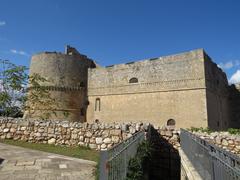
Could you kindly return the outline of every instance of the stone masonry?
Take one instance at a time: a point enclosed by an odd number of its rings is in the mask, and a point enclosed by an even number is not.
[[[55,120],[67,120],[73,122],[85,122],[92,123],[96,121],[107,123],[111,123],[136,122],[140,120],[144,123],[150,123],[156,126],[165,124],[172,119],[174,120],[177,128],[203,127],[209,127],[216,130],[222,130],[231,127],[239,128],[240,120],[235,106],[239,100],[239,91],[233,91],[228,84],[226,75],[212,60],[203,49],[198,49],[187,52],[161,57],[129,62],[124,64],[112,65],[106,67],[102,67],[86,56],[81,54],[74,48],[67,46],[65,53],[47,52],[37,54],[32,57],[30,69],[30,75],[36,73],[44,77],[49,81],[41,85],[49,90],[56,103],[55,111],[58,116],[52,116],[48,119]],[[36,119],[42,112],[48,110],[43,107],[32,107],[36,112],[30,117],[25,113],[26,118]],[[68,114],[66,117],[62,114]]]
[[[126,123],[122,124],[114,123],[110,124],[106,123],[95,123],[91,124],[87,123],[83,123],[64,121],[40,121],[36,120],[31,122],[20,119],[10,119],[0,118],[0,139],[8,139],[21,140],[34,143],[39,143],[60,145],[75,146],[84,146],[99,150],[106,150],[114,145],[119,143],[123,140],[131,136],[135,133],[145,128],[148,128],[149,124],[137,123]]]
[[[100,150],[104,150],[108,149],[117,144],[130,137],[141,130],[147,130],[151,124],[135,123],[95,123],[91,124],[87,123],[83,123],[64,121],[44,121],[36,120],[31,122],[20,119],[12,119],[0,118],[0,139],[7,139],[20,140],[35,143],[39,143],[59,145],[76,146],[84,146],[88,147],[92,149]],[[179,144],[179,131],[172,129],[168,129],[158,129],[158,132],[177,149],[180,145]]]
[[[240,156],[240,135],[233,135],[227,132],[214,132],[207,134],[209,133],[204,132],[194,131],[192,133],[209,142],[216,145],[217,146],[224,149],[225,150],[238,155]]]

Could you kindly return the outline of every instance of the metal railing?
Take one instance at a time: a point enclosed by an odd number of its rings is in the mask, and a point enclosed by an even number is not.
[[[201,177],[205,180],[240,180],[240,158],[236,155],[214,145],[185,130],[181,129],[180,138],[181,143],[181,147],[183,151],[186,155],[194,167]]]
[[[125,140],[119,144],[106,151],[101,151],[100,153],[99,178],[101,180],[125,180],[127,173],[128,164],[130,159],[136,155],[137,150],[139,143],[141,143],[145,138],[145,133],[144,131],[140,131],[129,138]]]

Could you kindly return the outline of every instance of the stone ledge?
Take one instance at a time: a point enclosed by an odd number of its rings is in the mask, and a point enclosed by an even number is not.
[[[189,180],[203,180],[197,171],[189,160],[186,155],[181,148],[179,148],[179,152],[181,159],[181,163],[182,167],[184,170],[186,174],[186,177],[181,177],[182,180],[185,180],[187,178]]]

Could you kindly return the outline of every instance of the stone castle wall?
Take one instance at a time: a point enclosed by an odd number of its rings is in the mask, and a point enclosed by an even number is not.
[[[73,48],[67,46],[66,54],[53,52],[52,53],[46,52],[37,54],[33,56],[31,60],[30,71],[30,76],[34,74],[38,74],[48,80],[40,85],[45,86],[50,90],[51,95],[55,100],[56,104],[54,108],[56,109],[57,116],[52,115],[51,119],[66,119],[66,118],[70,121],[76,121],[85,122],[86,120],[87,96],[88,68],[96,67],[93,61],[85,56],[80,54]],[[24,115],[29,118],[36,118],[42,113],[41,108],[45,107],[33,107],[37,111],[33,114]],[[64,112],[68,114],[68,117],[64,116]]]
[[[230,119],[230,127],[240,128],[240,82],[239,84],[231,85],[229,89],[230,89],[230,94],[229,98],[230,104],[229,106],[231,114]]]
[[[208,122],[208,126],[212,129],[226,129],[231,126],[230,125],[230,112],[231,114],[229,107],[229,92],[228,83],[226,75],[211,59],[207,54],[204,54],[205,58],[205,65],[206,87],[206,98],[207,102]]]
[[[50,53],[47,52],[38,54],[32,57],[30,71],[30,75],[36,72],[50,81],[42,84],[50,89],[51,95],[56,101],[56,110],[57,116],[53,115],[50,119],[75,121],[82,122],[93,122],[98,119],[101,122],[122,122],[131,121],[135,122],[139,120],[152,123],[158,125],[166,124],[169,119],[175,119],[177,128],[184,127],[209,127],[213,129],[224,129],[237,123],[230,122],[229,119],[234,119],[231,110],[234,103],[230,107],[229,102],[229,93],[226,75],[211,60],[202,49],[195,50],[184,53],[157,58],[154,58],[141,61],[103,67],[98,66],[90,59],[85,56],[78,53],[76,49],[67,46],[65,54],[56,52]],[[42,112],[40,108],[32,118],[36,118]],[[68,114],[66,117],[65,112]]]
[[[113,118],[116,122],[133,121],[141,120],[144,122],[149,122],[158,125],[164,124],[170,119],[175,119],[177,127],[207,126],[206,95],[205,88],[204,55],[201,49],[186,53],[146,60],[138,62],[122,64],[104,68],[89,69],[88,94],[89,104],[87,114],[87,119],[91,121],[97,119],[103,122],[110,122]],[[129,83],[131,78],[137,78],[139,83]],[[101,106],[100,110],[96,107],[96,103]],[[95,101],[99,99],[100,103]]]

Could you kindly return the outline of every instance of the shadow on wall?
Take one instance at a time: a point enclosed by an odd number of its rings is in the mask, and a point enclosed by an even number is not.
[[[230,88],[230,93],[229,100],[231,112],[229,126],[229,128],[240,128],[240,84],[236,84],[238,85],[231,85]]]
[[[0,165],[3,163],[4,159],[0,158]]]
[[[152,156],[149,169],[149,179],[152,180],[175,180],[180,179],[181,168],[180,161],[180,157],[177,149],[174,148],[172,144],[171,144],[159,134],[157,130],[152,127],[150,136],[148,134],[151,144],[153,145],[153,149]]]

